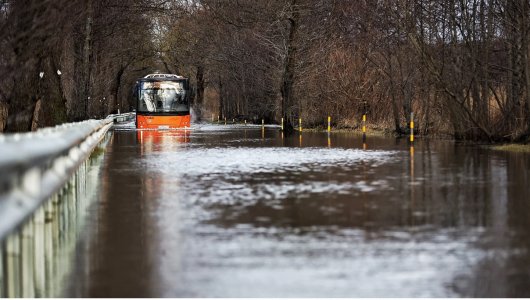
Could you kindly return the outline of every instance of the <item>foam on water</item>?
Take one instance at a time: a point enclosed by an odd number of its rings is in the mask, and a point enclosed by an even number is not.
[[[232,148],[203,148],[187,149],[183,151],[168,153],[159,153],[154,155],[157,157],[149,157],[141,163],[167,175],[177,175],[197,176],[205,174],[240,174],[244,173],[249,174],[276,172],[298,172],[319,171],[327,167],[346,166],[356,164],[367,163],[372,167],[376,167],[386,162],[397,152],[393,151],[366,151],[354,149],[297,148],[260,148],[234,147]]]

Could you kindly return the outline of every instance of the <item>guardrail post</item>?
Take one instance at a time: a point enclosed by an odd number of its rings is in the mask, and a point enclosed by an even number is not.
[[[3,244],[4,243],[0,242],[0,298],[7,298],[7,296],[5,293],[5,289],[4,287],[6,283],[5,284],[4,272],[5,268],[4,267],[4,251]]]
[[[34,262],[35,268],[35,288],[38,297],[43,297],[46,288],[45,284],[46,280],[45,274],[46,266],[44,258],[45,256],[45,234],[44,236],[45,219],[44,214],[45,216],[44,208],[40,207],[36,212],[34,216],[35,236],[34,242],[35,250],[35,258]]]
[[[35,255],[34,250],[34,225],[31,219],[22,229],[20,246],[21,246],[20,256],[21,266],[21,283],[22,297],[27,298],[34,298],[35,296],[34,292],[35,288],[34,281],[34,259]]]
[[[19,239],[17,235],[11,235],[6,240],[6,280],[6,296],[9,298],[21,298],[20,285],[20,244]]]
[[[51,220],[45,224],[44,229],[44,250],[45,272],[45,283],[46,287],[45,290],[47,294],[46,296],[49,297],[54,294],[53,286],[50,281],[53,277],[54,273],[53,271],[54,259],[54,250],[53,243],[54,239],[53,230],[53,220]]]
[[[45,222],[50,222],[54,219],[55,209],[54,200],[56,196],[55,194],[49,201],[48,200],[44,206],[45,208]]]

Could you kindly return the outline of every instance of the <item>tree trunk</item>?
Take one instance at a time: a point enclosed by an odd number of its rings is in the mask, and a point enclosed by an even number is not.
[[[504,117],[507,122],[508,126],[507,130],[513,133],[516,129],[517,122],[516,122],[520,112],[520,101],[522,94],[522,87],[521,82],[523,70],[523,60],[521,32],[521,12],[519,11],[521,1],[517,0],[512,1],[507,1],[505,14],[509,24],[508,38],[509,56],[510,69],[511,71],[509,75],[509,90],[506,114]]]
[[[529,37],[528,26],[530,26],[529,22],[528,13],[530,9],[528,2],[524,1],[523,15],[522,20],[522,40],[523,65],[525,77],[524,85],[525,95],[526,101],[524,102],[525,114],[524,114],[526,130],[524,136],[526,137],[530,136],[530,78],[529,45]]]
[[[6,128],[8,116],[8,107],[6,103],[4,103],[0,102],[0,132],[4,132]]]
[[[282,101],[281,106],[282,112],[282,116],[284,119],[284,129],[287,133],[292,132],[294,128],[293,123],[294,98],[293,96],[294,74],[294,70],[296,61],[297,49],[295,42],[296,42],[298,27],[298,14],[296,6],[296,0],[291,0],[291,15],[288,19],[289,29],[289,33],[287,43],[287,50],[283,71],[281,91]]]
[[[85,22],[85,36],[83,50],[83,86],[82,84],[83,90],[81,94],[82,100],[84,102],[84,109],[82,118],[87,118],[89,115],[90,79],[90,75],[91,55],[92,34],[93,12],[93,4],[92,0],[87,0],[87,14]]]
[[[221,120],[225,117],[224,108],[225,110],[224,103],[224,97],[223,92],[224,94],[223,88],[223,84],[221,79],[219,79],[219,108],[218,112],[219,120]]]
[[[120,68],[116,74],[116,79],[114,89],[114,96],[110,108],[110,112],[108,110],[107,113],[108,113],[112,112],[117,111],[118,105],[117,107],[119,97],[119,93],[122,81],[123,75],[128,65],[127,65],[120,67]]]
[[[197,66],[196,79],[197,89],[194,108],[196,114],[195,119],[198,121],[200,121],[202,117],[202,109],[204,98],[205,85],[204,76],[204,67],[201,63],[201,65]]]
[[[391,56],[388,60],[387,58],[388,64],[388,69],[389,67],[388,75],[390,83],[390,96],[391,100],[393,117],[395,129],[396,134],[400,135],[404,132],[403,131],[400,125],[399,110],[395,94],[395,85],[394,81],[392,77],[393,75],[392,59]],[[364,110],[363,113],[367,113]]]
[[[34,108],[31,122],[31,126],[30,131],[36,131],[39,127],[39,116],[41,109],[41,103],[43,102],[39,98],[35,104]]]
[[[400,122],[399,111],[395,94],[393,90],[394,89],[394,85],[391,81],[391,94],[393,118],[394,122],[395,132],[399,135],[403,134],[403,131],[400,125]],[[365,113],[367,112],[362,112]]]
[[[524,126],[526,127],[523,133],[519,136],[515,137],[516,142],[527,142],[530,138],[530,74],[529,55],[528,50],[529,52],[528,41],[526,36],[525,38],[523,50],[524,52],[523,59],[524,59],[523,63],[525,78],[525,83],[524,81],[525,86],[524,88],[525,92],[524,99],[525,97],[524,106]]]
[[[67,112],[67,100],[65,96],[64,88],[62,79],[62,73],[58,75],[57,71],[60,71],[60,67],[56,59],[52,56],[50,58],[51,72],[53,75],[53,85],[57,87],[57,95],[53,96],[53,100],[50,102],[53,107],[54,113],[54,124],[59,124],[64,123],[68,121]],[[49,106],[50,104],[46,105]]]

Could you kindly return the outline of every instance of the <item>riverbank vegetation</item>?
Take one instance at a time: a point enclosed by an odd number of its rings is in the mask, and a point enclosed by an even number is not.
[[[412,112],[418,135],[448,134],[457,139],[489,141],[527,141],[530,134],[530,2],[523,0],[444,0],[440,1],[410,0],[361,1],[355,0],[257,0],[87,0],[77,4],[69,0],[3,0],[1,25],[11,30],[2,30],[2,47],[12,47],[0,57],[1,74],[9,74],[6,64],[15,70],[21,66],[32,70],[8,79],[0,79],[1,88],[0,109],[10,116],[19,116],[22,110],[17,103],[27,110],[41,98],[48,97],[57,120],[83,118],[101,114],[130,104],[130,90],[135,78],[155,69],[191,77],[195,88],[194,111],[205,118],[246,118],[278,123],[284,118],[287,129],[296,126],[300,117],[304,120],[304,128],[322,125],[330,114],[335,127],[349,128],[358,127],[364,112],[368,114],[368,125],[391,130],[399,134],[406,134]],[[41,35],[18,37],[14,33],[29,31],[18,21],[32,5],[72,10],[65,17],[56,19],[47,26],[32,25],[42,29]],[[40,41],[37,47],[47,53],[28,61],[20,49],[31,40]],[[62,67],[69,76],[53,79],[54,64]],[[49,66],[43,83],[36,76],[43,67]],[[30,88],[23,94],[13,87],[21,82]],[[104,97],[108,100],[99,110],[97,101]],[[33,14],[50,15],[36,9]],[[57,100],[51,100],[54,86]],[[85,99],[89,108],[82,109]],[[10,32],[8,39],[3,32]]]
[[[505,145],[501,145],[493,146],[492,148],[493,150],[510,152],[525,153],[530,153],[530,145],[512,144],[503,144]]]

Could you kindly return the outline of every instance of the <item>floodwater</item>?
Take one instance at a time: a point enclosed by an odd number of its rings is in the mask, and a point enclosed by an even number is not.
[[[283,138],[276,128],[234,126],[196,125],[192,131],[137,131],[126,126],[116,128],[110,138],[100,174],[101,180],[97,201],[89,210],[84,232],[79,242],[73,269],[65,288],[64,296],[103,297],[476,297],[530,297],[530,159],[528,155],[492,151],[478,146],[460,145],[447,141],[417,141],[412,152],[406,140],[369,137],[364,145],[360,136],[351,134],[305,133]]]

